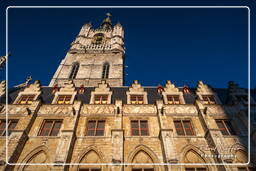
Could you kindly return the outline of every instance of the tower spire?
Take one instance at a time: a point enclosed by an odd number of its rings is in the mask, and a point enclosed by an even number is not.
[[[103,21],[101,24],[100,28],[105,29],[112,29],[112,23],[110,17],[112,16],[111,13],[106,13],[106,17],[107,16]]]

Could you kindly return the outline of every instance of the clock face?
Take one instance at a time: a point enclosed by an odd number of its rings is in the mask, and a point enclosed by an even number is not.
[[[98,33],[94,35],[93,38],[92,43],[95,44],[102,44],[104,39],[104,34],[102,33]]]

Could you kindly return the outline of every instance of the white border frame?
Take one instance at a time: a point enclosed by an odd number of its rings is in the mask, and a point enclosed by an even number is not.
[[[192,166],[200,165],[198,166],[205,165],[210,165],[237,166],[245,166],[250,164],[250,126],[251,128],[250,121],[250,67],[250,14],[250,8],[247,6],[8,6],[6,9],[6,90],[7,94],[6,99],[6,119],[8,122],[8,113],[7,115],[8,107],[8,100],[7,102],[8,96],[8,10],[12,8],[246,8],[248,11],[248,148],[247,146],[248,152],[248,162],[246,163],[231,163],[233,164],[225,163],[192,163],[194,164],[188,163],[116,163],[118,164],[112,163],[98,163],[94,164],[78,163],[42,163],[9,163],[8,158],[8,129],[5,131],[7,131],[6,138],[6,164],[11,165],[47,165],[56,166],[77,165],[101,165],[99,166],[108,165],[115,165],[119,166],[132,165],[162,165],[160,166],[167,165],[194,165]]]

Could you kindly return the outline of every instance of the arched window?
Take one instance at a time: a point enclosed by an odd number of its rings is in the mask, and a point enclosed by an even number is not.
[[[69,78],[69,79],[73,79],[76,78],[77,73],[79,68],[79,63],[77,62],[73,64]]]
[[[108,78],[109,76],[109,66],[110,68],[109,63],[104,63],[103,68],[102,74],[102,78]]]

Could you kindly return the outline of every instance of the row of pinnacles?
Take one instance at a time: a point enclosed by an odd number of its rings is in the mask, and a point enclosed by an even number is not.
[[[101,28],[97,29],[93,29],[91,23],[88,23],[83,26],[80,32],[76,38],[71,44],[71,47],[69,53],[83,53],[97,51],[98,54],[99,51],[115,51],[124,53],[124,32],[121,24],[117,23],[113,28],[114,29],[105,29]],[[101,35],[103,31],[105,33],[104,38],[100,44],[91,43],[96,35]]]

